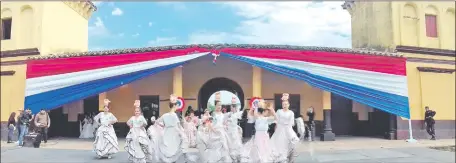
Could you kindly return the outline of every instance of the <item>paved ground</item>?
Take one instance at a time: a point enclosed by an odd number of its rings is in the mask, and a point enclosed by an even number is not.
[[[307,152],[301,152],[296,161],[298,163],[379,163],[404,162],[423,163],[455,163],[455,153],[451,152],[440,151],[422,147],[410,147],[412,148],[374,149],[342,150],[331,151]],[[116,163],[127,162],[127,154],[124,152],[120,152],[111,159],[98,160],[93,152],[89,150],[48,149],[22,148],[14,147],[3,147],[1,154],[1,163],[35,163],[33,162],[61,163],[79,162],[84,163],[94,162],[107,163]]]
[[[425,140],[420,140],[416,143],[408,143],[403,140],[388,140],[371,138],[349,137],[347,138],[339,138],[333,142],[323,142],[319,141],[311,142],[301,142],[298,147],[299,155],[297,163],[313,162],[318,163],[322,162],[329,163],[346,163],[350,162],[375,163],[403,162],[428,163],[448,163],[455,162],[455,152],[441,151],[427,148],[433,146],[442,146],[455,145],[455,139],[444,139],[435,141]],[[95,154],[91,151],[92,147],[92,140],[70,139],[64,138],[62,139],[52,139],[46,144],[42,144],[42,148],[38,149],[32,148],[20,148],[12,144],[1,143],[1,162],[9,163],[18,162],[16,163],[29,162],[47,162],[51,163],[56,162],[113,162],[127,162],[127,155],[123,150],[125,139],[119,139],[119,145],[121,152],[112,159],[108,160],[99,160],[95,158]],[[196,150],[192,150],[193,154],[196,154]]]

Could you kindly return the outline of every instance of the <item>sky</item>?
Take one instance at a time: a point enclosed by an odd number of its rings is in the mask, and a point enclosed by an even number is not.
[[[221,91],[220,92],[220,100],[223,106],[224,105],[228,105],[232,104],[232,100],[231,102],[233,96],[236,96],[237,98],[237,103],[240,104],[240,100],[239,100],[238,96],[237,96],[234,94],[228,91],[223,90]],[[214,105],[215,97],[215,93],[217,92],[214,92],[210,97],[208,100],[208,102],[212,104],[213,105]]]
[[[89,20],[89,50],[101,50],[123,48],[136,48],[143,47],[190,44],[223,43],[246,44],[269,44],[336,47],[351,48],[351,22],[349,13],[341,8],[342,2],[305,2],[182,2],[100,2],[94,2],[98,9]]]

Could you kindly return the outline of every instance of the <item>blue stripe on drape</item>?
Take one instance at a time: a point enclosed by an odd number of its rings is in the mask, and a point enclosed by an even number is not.
[[[368,88],[331,79],[317,75],[315,75],[310,72],[305,71],[297,69],[290,68],[282,66],[279,66],[264,62],[247,58],[245,57],[233,55],[221,52],[221,55],[230,58],[234,59],[254,65],[270,71],[276,73],[297,79],[302,80],[306,82],[310,85],[321,89],[344,97],[371,107],[382,110],[389,113],[406,118],[410,118],[409,106],[408,97],[392,94]]]
[[[30,108],[33,113],[37,113],[41,109],[50,110],[64,105],[65,104],[84,99],[91,96],[117,88],[121,86],[154,74],[167,70],[171,69],[184,64],[185,62],[181,62],[175,64],[159,67],[151,69],[118,76],[97,80],[88,82],[59,89],[42,93],[29,96],[25,97],[25,108]]]

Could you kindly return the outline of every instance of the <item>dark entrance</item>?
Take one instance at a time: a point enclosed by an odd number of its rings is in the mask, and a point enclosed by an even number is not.
[[[152,123],[150,119],[153,115],[157,120],[159,117],[159,95],[141,95],[140,97],[139,95],[140,105],[144,116],[148,122],[148,124],[147,129]]]
[[[204,84],[201,88],[198,94],[198,104],[199,104],[197,113],[194,115],[198,115],[197,116],[201,115],[205,108],[207,108],[207,103],[211,95],[216,92],[219,91],[225,90],[237,95],[241,103],[241,108],[244,108],[244,94],[242,89],[239,84],[232,80],[227,78],[219,77],[220,78],[215,78],[211,79]],[[244,132],[243,133],[243,137],[249,137],[252,135],[253,131],[253,125],[251,124],[245,123],[247,122],[246,117],[246,112],[244,111],[243,119],[239,121],[240,125]]]
[[[355,135],[353,134],[354,128],[353,120],[352,107],[352,102],[351,100],[341,96],[335,94],[331,94],[331,122],[333,133],[336,135]]]
[[[244,94],[242,89],[239,84],[232,80],[227,78],[223,78],[221,77],[219,78],[215,78],[211,79],[204,84],[201,88],[198,95],[198,101],[199,105],[198,108],[201,113],[205,107],[206,109],[207,107],[207,102],[212,94],[218,91],[225,90],[237,95],[241,103],[241,108],[244,108]]]

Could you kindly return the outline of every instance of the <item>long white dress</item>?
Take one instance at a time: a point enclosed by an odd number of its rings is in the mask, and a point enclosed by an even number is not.
[[[240,160],[241,155],[242,143],[242,129],[238,124],[238,120],[243,118],[242,117],[243,111],[239,111],[237,112],[233,112],[225,113],[226,124],[227,142],[229,148],[229,152],[231,159],[235,161],[235,162]]]
[[[300,139],[303,139],[304,137],[305,131],[305,127],[303,119],[300,117],[299,117],[295,119],[296,121],[297,130],[299,135],[300,135]]]
[[[195,148],[196,146],[196,137],[197,127],[198,123],[199,123],[197,118],[196,117],[192,117],[194,118],[186,119],[183,122],[183,126],[185,133],[186,136],[189,144],[189,148]]]
[[[94,143],[94,150],[99,157],[109,157],[119,151],[117,137],[114,130],[113,126],[108,123],[110,123],[114,121],[117,121],[117,118],[111,113],[102,112],[97,115],[94,118],[95,121],[99,121],[101,126],[97,129],[96,136]]]
[[[150,139],[149,150],[150,150],[149,159],[150,160],[154,162],[159,162],[159,159],[157,154],[158,153],[154,152],[158,150],[158,141],[161,136],[163,136],[163,124],[157,121],[155,121],[153,125],[152,125],[147,129],[147,133]]]
[[[268,132],[269,125],[273,123],[275,118],[271,117],[265,117],[261,116],[256,118],[252,117],[249,117],[249,119],[254,119],[248,122],[255,122],[255,130],[256,130],[255,134],[250,141],[249,141],[243,146],[241,154],[241,162],[244,163],[268,163],[273,162],[273,160],[271,144]]]
[[[216,134],[217,133],[215,137],[219,136],[217,135],[223,136],[223,139],[219,139],[223,141],[222,144],[227,144],[227,146],[223,148],[220,148],[221,151],[218,152],[223,155],[222,157],[224,158],[225,162],[231,162],[232,160],[230,156],[230,152],[228,142],[228,136],[225,128],[224,123],[226,119],[225,114],[220,112],[214,112],[212,116],[213,120],[212,125],[213,131],[214,129]],[[211,137],[210,139],[212,139]]]
[[[135,163],[146,163],[146,160],[149,159],[150,153],[150,140],[148,136],[144,127],[147,123],[146,119],[142,116],[133,116],[126,122],[131,125],[132,125],[132,127],[126,137],[125,151],[127,152],[129,156],[129,160]]]
[[[293,162],[297,155],[295,149],[296,145],[299,141],[298,137],[292,128],[294,124],[294,115],[293,111],[289,110],[284,112],[283,109],[279,109],[276,114],[277,124],[276,129],[274,133],[271,138],[271,145],[273,146],[273,150],[274,162],[286,162],[290,163]]]
[[[161,116],[157,121],[159,123],[164,125],[163,135],[159,136],[156,151],[155,151],[160,162],[175,162],[182,156],[187,152],[188,143],[187,143],[185,134],[181,125],[178,117],[176,113],[169,112]]]
[[[82,129],[80,136],[78,137],[84,139],[89,139],[94,138],[94,133],[93,120],[86,117],[83,122],[84,122],[84,126],[83,124]]]
[[[226,142],[226,136],[221,132],[222,130],[209,129],[206,125],[203,125],[198,128],[197,137],[197,148],[199,152],[199,159],[198,163],[223,163],[230,162],[229,159],[229,155],[225,154],[228,150],[228,146]]]

